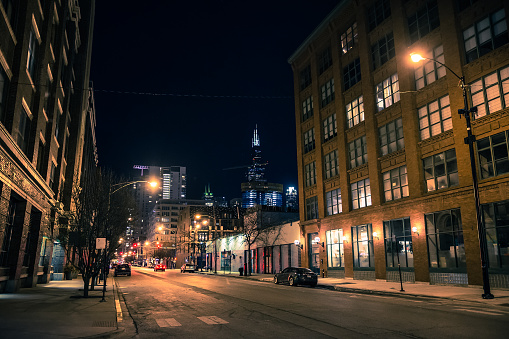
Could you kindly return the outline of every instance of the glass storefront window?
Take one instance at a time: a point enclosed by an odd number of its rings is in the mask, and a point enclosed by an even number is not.
[[[374,253],[372,233],[372,224],[366,224],[352,227],[352,243],[353,251],[354,267],[374,267]]]
[[[343,230],[341,229],[326,231],[326,238],[328,261],[328,267],[337,268],[344,267],[344,257],[343,234]]]
[[[412,242],[410,218],[402,218],[400,219],[395,219],[388,221],[384,221],[384,232],[386,256],[386,267],[398,267],[398,262],[401,267],[414,267],[413,258],[413,247]]]
[[[509,200],[500,202],[482,205],[483,219],[486,229],[486,237],[489,262],[489,268],[509,270]]]

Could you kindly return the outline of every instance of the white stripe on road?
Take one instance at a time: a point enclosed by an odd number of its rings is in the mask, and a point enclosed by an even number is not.
[[[458,308],[455,310],[459,311],[463,311],[477,313],[491,315],[495,315],[499,316],[504,314],[502,314],[493,312],[489,312],[477,310],[467,309],[461,309]]]
[[[218,317],[214,316],[203,316],[197,318],[209,325],[220,324],[227,324],[228,322]]]
[[[155,319],[157,323],[160,327],[172,327],[181,326],[181,324],[173,318],[169,318],[165,319]]]

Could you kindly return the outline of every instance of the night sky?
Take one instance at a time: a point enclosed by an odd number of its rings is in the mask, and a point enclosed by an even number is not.
[[[186,166],[188,177],[188,199],[199,199],[207,183],[216,196],[225,196],[230,199],[241,196],[240,185],[245,179],[246,169],[223,170],[232,167],[249,165],[251,161],[251,140],[254,128],[258,125],[263,159],[269,162],[266,171],[266,180],[297,187],[297,171],[292,70],[287,60],[291,55],[337,4],[338,0],[247,1],[243,0],[166,1],[112,1],[98,0],[96,9],[91,78],[95,91],[99,164],[125,177],[131,175],[133,165]]]

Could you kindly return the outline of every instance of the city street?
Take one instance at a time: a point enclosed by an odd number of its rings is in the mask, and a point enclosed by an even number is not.
[[[373,337],[411,338],[461,337],[472,338],[505,336],[509,319],[509,309],[501,305],[488,308],[484,305],[472,302],[456,302],[440,299],[415,299],[343,293],[320,288],[294,287],[237,277],[217,276],[194,273],[182,273],[178,270],[155,272],[149,268],[133,267],[132,277],[117,277],[116,282],[123,295],[130,314],[134,322],[131,331],[127,330],[121,336],[134,336],[137,328],[139,338],[187,337],[202,338],[249,338],[262,337],[323,338],[327,337],[344,338]],[[131,321],[126,316],[124,322]]]

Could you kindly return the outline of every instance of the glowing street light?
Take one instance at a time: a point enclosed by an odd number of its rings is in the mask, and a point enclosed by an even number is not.
[[[474,115],[477,111],[477,107],[473,107],[469,109],[467,94],[467,88],[464,76],[460,76],[457,74],[445,64],[432,58],[424,57],[417,53],[412,53],[410,55],[412,62],[418,62],[422,60],[430,60],[443,66],[460,80],[459,86],[461,87],[464,101],[464,108],[457,110],[459,114],[464,116],[465,118],[467,130],[467,137],[464,141],[469,147],[470,162],[472,175],[474,196],[476,212],[476,217],[479,241],[484,294],[482,294],[482,299],[493,299],[494,297],[490,290],[490,284],[489,279],[487,249],[485,228],[482,219],[478,186],[477,171],[475,164],[475,158],[474,147],[475,137],[472,133],[471,122],[471,114]]]

